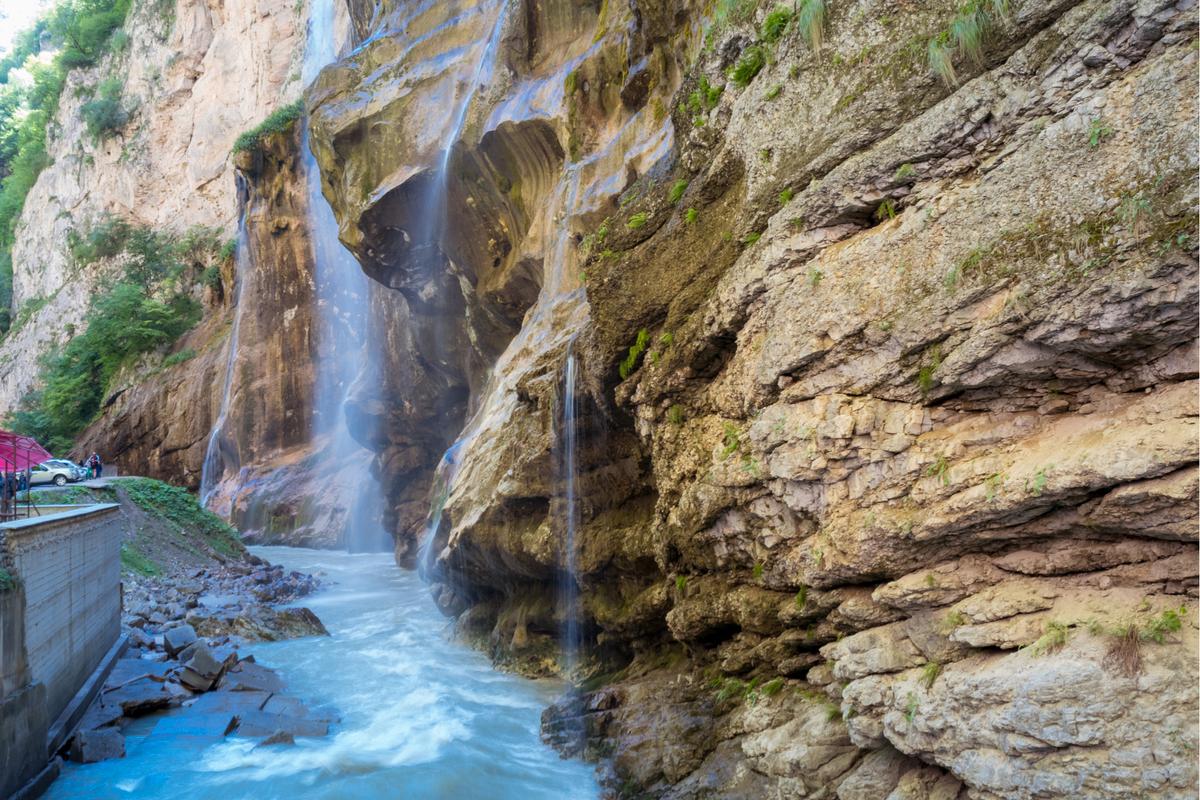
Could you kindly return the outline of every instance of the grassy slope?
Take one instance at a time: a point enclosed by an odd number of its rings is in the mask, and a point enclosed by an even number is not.
[[[115,480],[108,488],[98,489],[76,486],[53,492],[34,492],[35,498],[42,503],[68,503],[119,502],[127,524],[121,547],[122,570],[126,573],[151,576],[243,558],[247,552],[235,529],[214,514],[200,507],[195,496],[184,489],[156,480],[141,477]]]

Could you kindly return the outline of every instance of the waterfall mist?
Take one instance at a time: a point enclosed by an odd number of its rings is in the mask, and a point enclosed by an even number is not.
[[[326,440],[314,452],[315,472],[325,478],[316,491],[326,495],[324,501],[339,505],[344,511],[334,517],[344,524],[337,540],[351,552],[387,550],[391,548],[391,537],[382,524],[384,497],[372,467],[373,453],[352,437],[348,403],[354,381],[378,363],[379,351],[371,332],[371,292],[375,289],[352,254],[339,242],[336,218],[322,192],[319,168],[310,147],[306,123],[302,143],[302,161],[306,182],[309,233],[314,263],[318,332],[312,433],[314,441]],[[338,55],[333,37],[333,0],[313,0],[302,74],[307,84]],[[358,433],[370,437],[366,421],[359,420]]]

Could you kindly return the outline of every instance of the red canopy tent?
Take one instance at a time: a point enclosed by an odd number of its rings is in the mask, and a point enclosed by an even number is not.
[[[7,431],[0,430],[0,472],[9,473],[28,470],[33,466],[51,458],[51,454],[47,451],[31,437]],[[18,509],[15,498],[10,493],[12,488],[7,478],[0,486],[0,518],[6,518],[17,515]],[[26,492],[25,515],[29,515],[29,507],[32,501],[32,492]]]
[[[54,457],[31,437],[7,431],[0,430],[0,470],[8,471],[13,470],[24,470]]]

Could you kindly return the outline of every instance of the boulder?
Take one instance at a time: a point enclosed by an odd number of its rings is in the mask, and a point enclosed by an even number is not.
[[[261,711],[252,711],[239,716],[236,735],[248,738],[266,737],[285,733],[292,736],[325,736],[328,732],[328,723],[320,720],[313,720]]]
[[[282,691],[285,685],[275,672],[258,664],[246,662],[240,662],[227,673],[223,686],[224,690],[237,692],[241,691],[274,692]]]
[[[295,739],[293,734],[282,730],[278,730],[259,743],[258,747],[262,747],[274,745],[295,745]]]
[[[225,668],[224,663],[216,659],[206,644],[199,644],[194,647],[194,652],[180,676],[180,682],[188,688],[198,692],[203,692],[212,689],[220,678]]]
[[[229,712],[240,715],[252,711],[258,711],[263,709],[265,704],[272,695],[267,692],[247,690],[234,692],[227,691],[211,692],[198,697],[188,708],[197,712]]]
[[[136,679],[118,687],[104,692],[102,699],[103,704],[119,706],[126,717],[135,717],[147,714],[167,707],[177,700],[162,681],[147,677]]]
[[[125,739],[122,733],[116,728],[104,728],[95,730],[81,730],[73,737],[69,751],[70,760],[82,763],[93,763],[105,760],[125,757]]]

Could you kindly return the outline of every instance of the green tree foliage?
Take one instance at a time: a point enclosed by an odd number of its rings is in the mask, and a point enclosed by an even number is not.
[[[24,398],[18,411],[6,421],[11,428],[34,436],[53,451],[66,451],[75,437],[95,418],[117,370],[144,355],[171,343],[200,320],[201,308],[185,289],[219,259],[223,248],[219,230],[198,227],[177,238],[112,217],[103,217],[85,231],[72,231],[68,236],[68,247],[77,265],[84,269],[102,259],[120,257],[125,261],[124,275],[114,286],[92,300],[84,330],[42,363],[42,388]],[[181,286],[183,276],[188,275],[187,286]]]
[[[110,381],[120,367],[137,356],[173,341],[195,323],[201,314],[198,304],[186,295],[176,294],[161,300],[148,296],[143,288],[123,281],[93,302],[85,332],[69,341],[64,348],[45,362],[43,388],[24,399],[21,409],[7,421],[15,430],[32,435],[55,452],[67,451],[75,437],[97,414]]]

